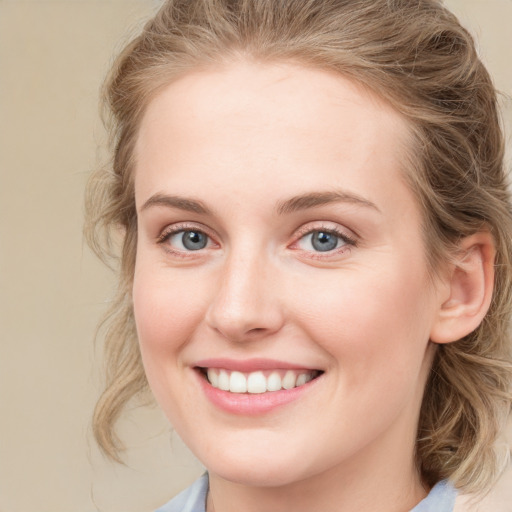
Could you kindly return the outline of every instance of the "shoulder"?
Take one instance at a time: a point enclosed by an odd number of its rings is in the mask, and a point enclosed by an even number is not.
[[[156,510],[155,512],[205,512],[206,499],[208,488],[208,476],[206,472],[202,477],[197,480],[190,486],[166,504]]]
[[[410,512],[453,512],[457,495],[456,489],[447,481],[443,480],[434,486],[426,498],[420,502],[417,506],[413,508]]]

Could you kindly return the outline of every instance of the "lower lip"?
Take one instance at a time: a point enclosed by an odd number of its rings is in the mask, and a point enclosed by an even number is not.
[[[212,386],[202,374],[197,372],[200,384],[207,398],[217,407],[231,414],[235,414],[249,416],[261,415],[275,410],[299,399],[313,388],[321,377],[320,376],[301,386],[287,390],[283,390],[258,394],[242,393],[233,393],[221,390]]]

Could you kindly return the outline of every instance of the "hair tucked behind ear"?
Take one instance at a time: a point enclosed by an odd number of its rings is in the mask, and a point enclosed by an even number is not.
[[[439,346],[425,393],[418,430],[417,462],[427,485],[448,477],[458,487],[468,491],[485,490],[500,470],[494,444],[510,408],[511,357],[510,342],[512,225],[503,160],[504,143],[498,117],[496,94],[490,77],[477,56],[471,36],[437,0],[169,0],[146,25],[141,35],[132,41],[119,56],[106,83],[106,104],[111,116],[114,159],[112,167],[95,172],[88,186],[86,204],[87,222],[85,231],[90,244],[102,256],[109,250],[108,233],[119,228],[124,233],[118,290],[105,321],[106,337],[107,383],[94,415],[94,432],[104,451],[116,458],[120,446],[112,428],[126,402],[146,385],[134,327],[131,293],[137,237],[133,187],[133,150],[140,121],[148,103],[163,86],[192,69],[218,65],[241,58],[258,61],[291,61],[322,69],[333,70],[367,86],[391,104],[409,122],[414,138],[405,175],[423,211],[426,249],[433,273],[460,238],[487,228],[493,236],[497,250],[495,290],[488,315],[478,329],[458,342]]]

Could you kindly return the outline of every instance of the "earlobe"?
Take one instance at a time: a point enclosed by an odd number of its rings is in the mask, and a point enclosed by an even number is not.
[[[483,231],[465,238],[460,243],[458,252],[450,270],[445,278],[445,282],[448,295],[441,298],[438,314],[431,331],[430,341],[437,343],[449,343],[460,339],[474,331],[480,324],[488,311],[491,301],[494,285],[494,268],[495,250],[493,238],[489,232]]]

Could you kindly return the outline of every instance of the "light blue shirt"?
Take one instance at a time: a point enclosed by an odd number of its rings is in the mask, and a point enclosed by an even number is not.
[[[156,510],[155,512],[205,512],[206,506],[206,499],[208,488],[208,476],[206,472],[203,476],[165,505]],[[409,512],[453,512],[457,491],[446,481],[441,481],[433,487],[430,494]]]

